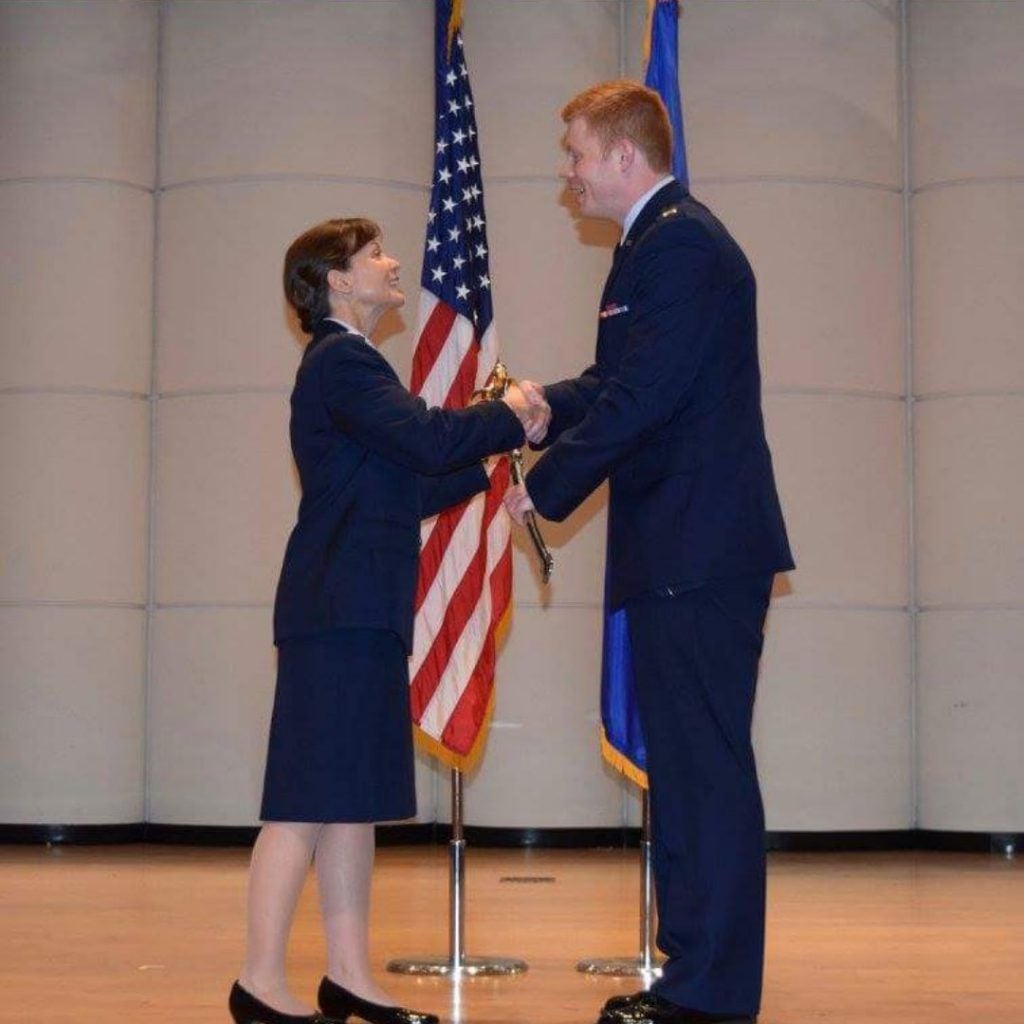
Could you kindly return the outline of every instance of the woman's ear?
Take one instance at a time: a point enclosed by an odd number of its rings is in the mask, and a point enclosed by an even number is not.
[[[351,281],[348,275],[343,271],[333,268],[327,272],[326,281],[330,290],[347,295],[351,290]]]

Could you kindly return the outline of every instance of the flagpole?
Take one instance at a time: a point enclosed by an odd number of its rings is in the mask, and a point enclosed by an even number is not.
[[[640,845],[640,858],[641,866],[639,955],[635,958],[585,959],[578,962],[576,968],[578,972],[595,975],[626,977],[641,976],[646,985],[661,975],[661,968],[655,957],[652,846],[651,839],[649,793],[645,787],[642,791],[642,825]]]
[[[513,958],[469,956],[465,954],[465,842],[463,824],[463,779],[461,770],[453,768],[451,772],[452,835],[449,845],[449,955],[393,959],[386,965],[389,972],[408,975],[444,976],[453,978],[485,976],[510,976],[525,972],[528,966],[525,961]]]

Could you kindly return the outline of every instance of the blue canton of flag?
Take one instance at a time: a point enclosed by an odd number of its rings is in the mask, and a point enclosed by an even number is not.
[[[486,225],[473,101],[460,31],[452,37],[449,62],[437,66],[437,115],[434,174],[428,221],[429,227],[421,282],[422,286],[471,322],[479,339],[485,333],[493,317],[491,296]]]

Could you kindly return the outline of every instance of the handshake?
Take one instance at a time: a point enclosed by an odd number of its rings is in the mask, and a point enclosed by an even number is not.
[[[517,382],[510,381],[501,397],[502,401],[509,406],[519,419],[524,429],[528,441],[532,443],[540,443],[546,435],[551,417],[551,409],[544,396],[544,391],[542,386],[531,381],[525,380]]]

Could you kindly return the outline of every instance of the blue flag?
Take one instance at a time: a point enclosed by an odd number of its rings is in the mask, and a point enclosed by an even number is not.
[[[602,751],[607,761],[642,787],[647,788],[646,751],[636,702],[634,678],[625,610],[610,611],[606,593],[602,659],[602,689],[601,704],[603,731]],[[688,181],[678,69],[678,0],[654,0],[650,21],[649,56],[645,84],[659,93],[667,109],[673,133],[672,173],[686,188]]]
[[[672,174],[687,188],[689,183],[686,156],[678,66],[678,31],[679,5],[677,0],[656,0],[650,21],[649,57],[645,80],[645,85],[657,91],[665,104],[669,115],[673,136]]]

